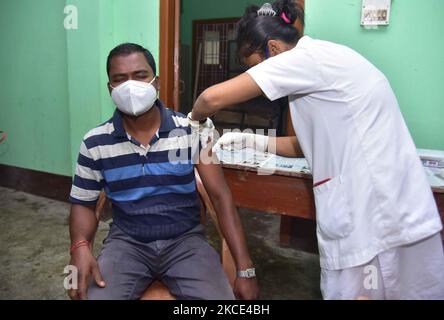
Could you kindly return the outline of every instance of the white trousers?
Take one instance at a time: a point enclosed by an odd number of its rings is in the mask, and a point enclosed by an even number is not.
[[[415,243],[394,248],[381,253],[368,263],[360,266],[339,270],[321,270],[321,289],[324,299],[344,299],[348,300],[361,299],[388,299],[392,300],[429,299],[444,299],[444,253],[441,233],[432,236]]]

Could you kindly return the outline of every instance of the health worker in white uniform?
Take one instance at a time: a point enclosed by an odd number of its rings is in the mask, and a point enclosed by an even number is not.
[[[235,148],[253,147],[261,151],[274,151],[281,156],[298,157],[302,152],[312,169],[317,221],[317,232],[321,271],[321,289],[324,299],[444,299],[444,259],[441,233],[442,224],[430,186],[392,89],[385,75],[362,56],[348,47],[299,35],[295,24],[298,20],[303,23],[303,10],[291,0],[282,0],[262,6],[249,6],[238,24],[237,40],[241,61],[251,69],[237,77],[206,89],[198,98],[190,115],[193,121],[203,120],[223,109],[261,95],[273,100],[288,96],[292,121],[297,137],[270,137],[245,133],[226,133],[216,144],[222,148]]]

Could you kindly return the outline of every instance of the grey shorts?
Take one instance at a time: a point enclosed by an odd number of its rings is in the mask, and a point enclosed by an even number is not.
[[[98,259],[99,268],[106,284],[106,288],[100,288],[91,280],[87,294],[89,300],[130,300],[139,299],[148,286],[155,280],[161,280],[169,289],[172,295],[180,299],[234,300],[233,291],[223,270],[219,256],[207,241],[203,232],[203,226],[199,225],[174,239],[153,241],[149,243],[140,242],[132,238],[119,229],[116,225],[112,224],[111,228]]]

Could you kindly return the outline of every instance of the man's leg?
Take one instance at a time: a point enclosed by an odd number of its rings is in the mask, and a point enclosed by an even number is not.
[[[91,281],[87,294],[88,300],[130,300],[139,299],[144,291],[153,282],[152,277],[147,260],[141,252],[141,249],[134,240],[113,224],[99,256],[98,261],[100,271],[106,284],[106,288],[101,288],[96,285],[94,281]]]
[[[164,243],[162,254],[165,262],[162,268],[165,272],[162,279],[163,283],[167,286],[172,294],[178,299],[194,299],[217,300],[234,300],[234,294],[229,282],[220,262],[220,257],[207,241],[203,233],[203,227],[200,225],[176,239]]]

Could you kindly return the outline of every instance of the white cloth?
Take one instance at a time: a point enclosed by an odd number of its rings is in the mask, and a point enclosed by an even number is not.
[[[315,183],[329,179],[327,183],[314,188],[318,226],[317,231],[321,268],[336,270],[361,265],[385,250],[420,240],[440,231],[442,226],[433,195],[411,137],[402,116],[395,96],[388,81],[382,73],[368,61],[350,48],[329,42],[317,40],[304,36],[293,49],[275,56],[252,68],[248,72],[269,99],[274,100],[289,95],[292,120],[301,147],[313,173]]]
[[[193,120],[191,116],[191,111],[187,117],[189,125],[192,131],[192,146],[198,145],[199,141],[202,148],[203,149],[207,148],[208,145],[212,145],[214,137],[215,126],[210,118],[207,118],[205,122],[201,124],[199,121]]]
[[[370,262],[360,266],[342,270],[330,270],[322,269],[321,276],[321,289],[324,299],[331,300],[337,300],[342,299],[346,300],[363,299],[379,300],[383,299],[396,300],[425,299],[444,300],[444,255],[441,235],[438,233],[433,236],[416,243],[387,250],[379,254]]]

